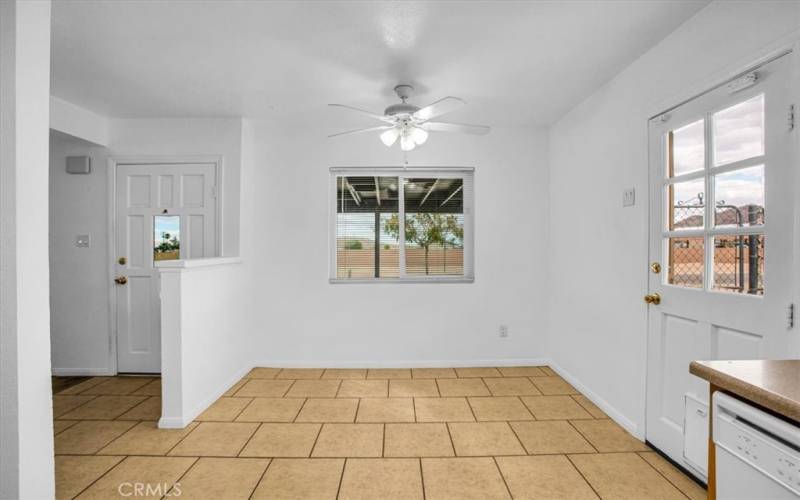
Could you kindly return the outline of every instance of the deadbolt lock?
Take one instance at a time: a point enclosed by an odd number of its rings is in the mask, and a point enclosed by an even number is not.
[[[652,262],[650,265],[650,270],[655,274],[659,274],[661,271],[661,267],[660,263],[656,262]]]
[[[124,265],[128,262],[127,261],[126,257],[123,256],[118,258],[118,264],[120,265]]]

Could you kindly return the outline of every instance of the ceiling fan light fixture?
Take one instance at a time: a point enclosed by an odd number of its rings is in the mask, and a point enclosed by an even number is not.
[[[421,146],[427,141],[429,134],[427,131],[419,127],[413,127],[411,133],[412,138],[416,145]]]
[[[414,149],[416,145],[411,133],[408,131],[404,131],[400,137],[400,144],[401,150],[406,151],[410,151]]]
[[[387,147],[391,147],[397,140],[400,135],[400,130],[396,127],[387,130],[380,134],[380,139]]]
[[[401,149],[405,152],[410,151],[426,143],[429,137],[429,132],[450,132],[483,135],[489,132],[489,127],[481,125],[475,125],[430,121],[433,119],[453,111],[466,104],[464,100],[453,96],[445,97],[421,108],[408,102],[414,90],[412,86],[400,84],[394,89],[401,102],[390,105],[384,111],[382,115],[355,107],[342,104],[329,104],[329,106],[348,109],[381,121],[382,125],[351,130],[333,134],[327,137],[335,137],[376,131],[380,130],[380,138],[384,145],[391,147],[399,140]]]

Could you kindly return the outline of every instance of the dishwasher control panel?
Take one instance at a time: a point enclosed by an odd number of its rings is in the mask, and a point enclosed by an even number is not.
[[[800,434],[800,429],[769,415],[769,418],[777,420],[764,428],[752,414],[736,411],[723,406],[715,405],[713,436],[714,443],[775,481],[796,495],[800,496],[800,447],[795,444],[791,438]],[[788,435],[782,431],[791,431]],[[749,407],[751,409],[763,413],[759,410]]]

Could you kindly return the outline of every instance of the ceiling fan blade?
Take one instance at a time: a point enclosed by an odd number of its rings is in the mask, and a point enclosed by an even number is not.
[[[453,111],[466,103],[464,100],[456,97],[448,96],[418,110],[412,115],[419,120],[428,120],[433,118]]]
[[[482,135],[488,134],[490,130],[490,126],[453,123],[437,122],[432,122],[428,121],[418,126],[428,131],[445,132],[465,133],[469,134]]]
[[[385,130],[395,128],[391,125],[386,125],[384,126],[380,126],[351,130],[333,134],[328,136],[329,138],[333,137],[360,133],[374,131]]]
[[[328,104],[328,106],[334,107],[338,107],[347,109],[355,111],[369,116],[376,119],[389,123],[394,123],[394,119],[390,117],[382,115],[358,108],[346,105],[340,104]]]

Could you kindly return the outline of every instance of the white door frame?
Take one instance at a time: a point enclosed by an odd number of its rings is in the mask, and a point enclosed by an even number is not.
[[[651,212],[654,202],[650,195],[653,171],[650,150],[651,138],[649,134],[649,124],[651,120],[711,91],[744,74],[784,55],[790,58],[790,65],[795,81],[800,81],[800,30],[796,30],[751,55],[740,59],[735,63],[687,87],[686,90],[667,100],[661,101],[648,109],[647,120],[644,125],[648,127],[647,156],[647,224],[645,239],[648,249],[645,260],[641,263],[641,269],[646,270],[643,274],[643,287],[642,295],[647,294],[650,286],[650,272],[648,268],[650,263],[661,259],[661,255],[653,256],[650,252]],[[645,379],[643,399],[642,430],[636,434],[646,441],[647,431],[647,399],[648,381]],[[795,243],[793,251],[792,275],[797,277],[800,270],[800,244]],[[799,134],[795,134],[790,156],[796,165],[800,153]],[[795,228],[800,227],[800,197],[795,197],[793,214]],[[792,300],[796,305],[800,300],[800,279],[795,278],[792,288]],[[791,100],[800,104],[800,85],[793,85]],[[649,341],[649,313],[644,316],[644,326]],[[800,192],[800,175],[795,175],[795,192]],[[787,356],[800,354],[800,345],[795,345],[795,352],[787,352]],[[643,356],[648,359],[649,342],[645,342]],[[797,112],[797,123],[796,127],[800,127],[800,108]],[[649,370],[646,366],[645,374],[646,378]],[[800,324],[796,323],[794,328],[800,328]]]
[[[220,155],[187,155],[185,156],[125,156],[109,157],[107,161],[107,249],[108,253],[107,272],[109,315],[109,342],[108,365],[111,374],[118,374],[117,343],[117,312],[116,285],[113,281],[117,273],[116,262],[117,257],[116,246],[116,174],[118,165],[137,165],[170,164],[174,165],[187,164],[213,164],[216,177],[216,239],[216,256],[224,256],[223,241],[223,201],[224,157]]]

